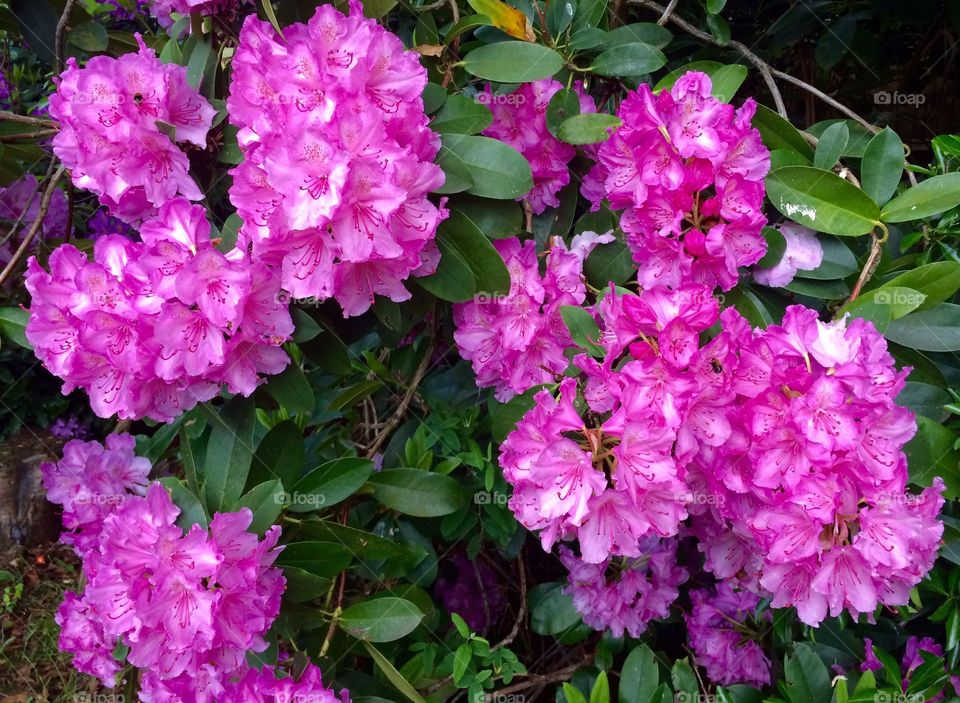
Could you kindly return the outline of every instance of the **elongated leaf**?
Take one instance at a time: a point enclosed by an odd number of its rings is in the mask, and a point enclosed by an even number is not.
[[[632,649],[622,666],[618,696],[619,703],[649,703],[659,683],[659,669],[653,653],[647,645],[641,644]]]
[[[244,398],[238,395],[229,401],[219,413],[207,406],[203,406],[211,427],[203,468],[204,484],[204,493],[208,510],[212,512],[232,510],[244,487],[250,469],[254,442],[253,436],[256,420],[253,398]]]
[[[673,35],[666,28],[651,22],[643,22],[625,25],[607,32],[602,45],[607,49],[633,43],[640,42],[662,49],[670,43]]]
[[[946,211],[960,204],[960,173],[950,173],[930,178],[905,191],[885,205],[880,215],[884,222],[904,222],[924,218]]]
[[[248,529],[252,532],[262,533],[275,523],[283,507],[283,485],[279,480],[273,479],[257,485],[239,499],[238,507],[250,509],[253,514],[253,521]]]
[[[825,666],[822,661],[813,651],[810,647],[802,643],[796,643],[793,653],[786,658],[784,668],[786,690],[790,703],[823,703],[830,700],[832,694],[829,675]]]
[[[591,314],[579,306],[566,305],[561,307],[561,315],[569,331],[574,342],[593,356],[602,357],[604,353],[603,349],[597,345],[601,335],[600,334],[599,327]]]
[[[494,21],[489,17],[483,14],[478,14],[461,18],[456,24],[452,25],[445,36],[445,41],[449,43],[461,35],[479,27],[486,26],[494,26]]]
[[[809,161],[813,159],[813,149],[798,129],[784,119],[777,113],[762,105],[757,105],[757,111],[752,124],[760,131],[764,144],[770,149],[789,149],[796,152]]]
[[[341,573],[350,563],[352,559],[352,554],[348,548],[343,545],[329,542],[311,541],[286,544],[284,549],[277,558],[278,565],[295,567],[316,575],[331,578]]]
[[[343,611],[340,618],[340,625],[348,634],[359,639],[374,642],[390,642],[401,638],[413,631],[425,616],[414,604],[404,599],[395,597],[381,597],[356,604]]]
[[[0,309],[0,333],[4,337],[14,342],[18,345],[29,350],[33,349],[25,334],[25,328],[28,321],[29,315],[27,311],[17,307],[4,307]]]
[[[488,198],[513,200],[528,193],[533,187],[531,170],[528,162],[519,152],[501,141],[485,137],[447,134],[443,138],[443,145],[436,161],[447,174],[465,172],[470,180],[464,190],[475,195]]]
[[[431,129],[439,133],[468,134],[475,134],[480,132],[492,122],[493,117],[489,108],[477,100],[457,95],[451,95],[434,117],[430,124]],[[481,93],[477,95],[478,99],[487,94]]]
[[[916,307],[920,309],[926,309],[942,302],[948,301],[960,288],[960,263],[951,261],[945,261],[924,265],[906,272],[886,282],[873,292],[878,292],[893,288],[903,288],[916,290],[925,296],[924,300],[920,301]]]
[[[408,699],[413,703],[427,703],[416,690],[396,669],[387,657],[386,657],[370,643],[363,641],[364,646],[377,665],[391,683]]]
[[[840,236],[855,236],[869,233],[878,222],[880,215],[879,208],[865,193],[831,171],[804,166],[788,166],[772,173],[766,179],[767,193],[772,204],[786,217],[819,231]]]
[[[904,172],[904,146],[899,136],[890,127],[886,127],[872,138],[865,149],[861,165],[861,182],[863,189],[876,203],[883,205],[893,196]]]
[[[849,138],[849,130],[846,124],[842,121],[834,124],[827,128],[821,136],[815,151],[813,165],[818,168],[829,169],[835,165],[846,148]]]
[[[421,517],[437,517],[452,513],[465,507],[468,500],[458,481],[449,476],[411,468],[399,468],[381,471],[370,478],[368,483],[372,486],[374,497],[385,506],[405,514]]]
[[[194,524],[206,529],[209,523],[209,517],[200,500],[194,493],[190,491],[184,483],[175,477],[165,477],[159,480],[170,493],[173,503],[181,510],[177,520],[177,526],[188,532]]]
[[[448,208],[455,211],[472,223],[474,227],[489,238],[494,239],[513,237],[518,235],[523,225],[523,212],[519,204],[511,201],[480,198],[468,195],[462,195],[452,199],[448,204]]]
[[[911,348],[923,351],[946,352],[960,351],[960,305],[949,303],[941,303],[931,308],[917,311],[892,322],[887,329],[885,335],[890,340]]]
[[[315,394],[301,368],[294,363],[290,363],[284,371],[277,375],[269,377],[265,390],[284,408],[293,414],[302,414],[309,415],[313,412],[315,405]]]
[[[294,422],[287,420],[276,425],[261,439],[254,455],[247,485],[252,488],[252,484],[257,485],[270,479],[278,479],[286,487],[292,486],[300,477],[303,466],[305,450],[301,431]]]
[[[570,144],[579,145],[599,143],[605,141],[609,138],[612,129],[618,127],[622,122],[618,117],[602,113],[585,113],[570,117],[561,124],[557,132],[558,138]]]
[[[907,456],[911,483],[923,487],[930,486],[935,476],[942,477],[947,487],[946,496],[948,500],[957,498],[960,494],[960,453],[953,447],[958,438],[954,432],[938,422],[923,416],[917,416],[917,434],[903,447]]]
[[[471,51],[462,62],[464,69],[472,75],[488,80],[506,83],[523,83],[551,77],[563,67],[563,58],[557,52],[542,45],[523,42],[498,42],[482,46]]]
[[[634,42],[609,49],[597,56],[589,67],[592,72],[605,76],[633,76],[647,74],[662,68],[666,63],[666,57],[658,48],[642,42]]]
[[[345,457],[327,462],[309,472],[293,485],[287,497],[289,511],[294,512],[307,512],[335,505],[352,495],[363,486],[373,471],[373,463],[369,460],[356,457]]]

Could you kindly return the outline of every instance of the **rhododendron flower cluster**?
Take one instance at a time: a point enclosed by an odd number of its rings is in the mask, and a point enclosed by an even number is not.
[[[224,382],[233,393],[251,394],[261,380],[260,374],[279,374],[290,360],[280,346],[294,330],[287,307],[280,302],[278,277],[265,265],[253,263],[237,249],[223,255],[210,241],[210,230],[203,208],[179,198],[162,206],[157,217],[143,223],[140,243],[115,234],[102,237],[95,242],[93,262],[71,245],[60,246],[49,258],[49,274],[31,257],[25,282],[32,299],[26,334],[46,368],[64,380],[64,394],[80,386],[89,394],[93,410],[102,417],[173,419],[199,402],[214,397]]]
[[[623,123],[598,150],[598,162],[583,180],[582,193],[598,207],[604,198],[613,210],[625,210],[619,222],[639,266],[638,279],[643,287],[664,286],[674,287],[694,281],[728,290],[737,283],[738,267],[754,265],[767,250],[760,230],[766,222],[762,209],[764,191],[763,180],[769,169],[769,152],[750,123],[757,106],[750,98],[737,110],[711,96],[711,80],[704,74],[690,71],[679,78],[671,90],[654,94],[648,85],[642,85],[622,102],[617,114]]]
[[[719,578],[735,580],[773,595],[772,607],[796,606],[802,621],[815,626],[829,615],[871,613],[880,604],[891,606],[907,604],[911,590],[933,565],[944,526],[937,518],[942,504],[943,482],[938,478],[919,495],[907,494],[907,463],[902,448],[917,429],[911,412],[895,403],[909,369],[897,372],[885,341],[870,322],[861,319],[821,322],[813,310],[797,306],[788,307],[782,324],[753,332],[732,308],[722,314],[723,332],[708,345],[711,363],[715,363],[714,385],[726,409],[717,425],[720,442],[714,446],[700,445],[688,461],[690,485],[715,497],[694,522],[708,560],[705,566]]]
[[[376,293],[400,302],[411,297],[403,282],[408,276],[435,272],[439,254],[434,241],[435,231],[447,212],[426,196],[445,182],[442,170],[432,162],[438,151],[439,139],[429,128],[421,97],[427,78],[416,53],[405,51],[399,39],[374,21],[363,17],[360,4],[353,0],[347,17],[330,5],[321,5],[309,23],[287,26],[282,41],[270,25],[251,16],[246,18],[235,57],[228,106],[231,121],[240,127],[239,141],[246,160],[234,170],[230,197],[244,221],[241,236],[251,242],[255,259],[277,266],[285,289],[295,297],[336,298],[347,317],[368,310]]]
[[[572,598],[574,605],[586,624],[598,630],[609,629],[614,637],[622,637],[625,632],[634,637],[639,637],[652,619],[667,617],[671,605],[679,595],[678,586],[686,580],[687,572],[677,565],[676,540],[660,540],[653,538],[645,540],[640,549],[642,556],[623,560],[622,564],[612,560],[596,564],[584,562],[563,546],[559,551],[560,559],[569,571],[569,584],[565,590]]]
[[[704,667],[711,680],[722,685],[742,683],[758,687],[770,684],[770,662],[757,640],[766,632],[751,630],[749,621],[753,621],[761,598],[746,590],[735,591],[728,582],[721,582],[711,591],[701,589],[690,592],[691,608],[685,617],[690,644],[699,665]],[[762,612],[759,623],[766,631],[771,620],[770,610]]]
[[[809,271],[819,267],[823,259],[823,249],[815,231],[798,224],[786,222],[777,227],[785,241],[785,249],[779,262],[769,268],[754,267],[753,274],[755,281],[770,287],[780,287],[788,285],[794,278],[799,270]]]
[[[587,296],[582,270],[585,259],[596,245],[613,241],[613,235],[584,232],[574,237],[569,247],[559,238],[553,239],[546,260],[545,273],[541,274],[534,241],[521,242],[515,238],[495,240],[494,245],[510,272],[511,288],[506,296],[481,293],[470,302],[454,305],[453,315],[456,328],[454,339],[463,358],[471,361],[480,387],[494,386],[498,400],[504,401],[534,386],[552,381],[565,370],[569,362],[563,352],[574,345],[560,312],[561,306],[582,304]]]
[[[75,186],[95,193],[112,214],[128,222],[137,222],[152,215],[158,207],[179,195],[198,201],[203,195],[190,175],[188,157],[177,144],[185,141],[203,149],[216,110],[187,81],[186,68],[173,64],[163,64],[137,34],[140,50],[115,59],[107,56],[93,56],[82,69],[71,57],[66,71],[56,80],[57,90],[50,98],[50,116],[59,122],[59,131],[52,141],[54,152],[70,171]],[[173,141],[160,126],[169,125],[174,135]]]
[[[576,155],[576,148],[558,139],[549,132],[546,121],[546,110],[551,99],[564,86],[550,77],[529,83],[525,83],[507,96],[494,96],[488,85],[486,92],[478,94],[477,99],[490,106],[494,121],[481,133],[510,145],[524,156],[530,164],[533,178],[533,189],[518,199],[527,202],[534,214],[540,214],[548,207],[559,207],[558,192],[571,181],[567,165]],[[575,89],[579,97],[581,113],[596,112],[596,107],[592,99],[577,85]]]
[[[65,530],[61,535],[61,542],[71,545],[80,557],[96,546],[104,519],[130,494],[143,494],[147,485],[147,477],[151,469],[149,460],[134,455],[135,440],[131,435],[113,434],[106,437],[106,447],[98,442],[69,441],[64,445],[62,460],[55,463],[44,462],[40,467],[48,500],[63,507],[63,525]]]
[[[671,292],[661,288],[629,296],[610,291],[597,306],[602,327],[599,341],[607,355],[602,363],[582,353],[573,360],[582,372],[580,378],[566,377],[559,384],[556,395],[547,388],[536,393],[534,407],[526,413],[501,446],[500,464],[514,491],[509,504],[520,522],[530,530],[541,530],[541,542],[548,551],[557,540],[578,538],[584,562],[599,565],[611,556],[641,557],[641,538],[676,536],[691,494],[674,451],[675,442],[684,451],[700,442],[714,444],[718,439],[716,424],[718,399],[699,390],[697,378],[688,372],[697,354],[698,334],[716,322],[719,304],[706,288],[694,286]],[[622,364],[614,364],[629,344],[639,339],[630,349],[633,358]],[[582,393],[588,413],[578,411],[578,395]]]

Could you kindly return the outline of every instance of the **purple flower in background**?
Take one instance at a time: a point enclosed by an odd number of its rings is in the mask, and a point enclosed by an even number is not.
[[[473,632],[482,634],[490,629],[506,605],[506,595],[501,581],[496,573],[489,565],[478,559],[471,560],[465,552],[458,552],[446,563],[450,573],[442,573],[436,583],[436,591],[448,611],[460,615]]]
[[[117,218],[110,215],[106,208],[99,208],[91,215],[86,224],[86,238],[94,240],[106,235],[117,234],[130,239],[136,239],[136,230],[128,224]]]
[[[87,435],[87,430],[76,416],[71,416],[66,419],[59,418],[52,423],[49,429],[51,435],[58,438],[65,439],[85,438]]]
[[[822,264],[823,250],[815,232],[808,228],[792,223],[783,223],[777,228],[785,239],[785,249],[779,262],[770,268],[754,268],[754,279],[763,285],[771,287],[782,287],[788,285],[796,275],[798,270],[814,270]]]

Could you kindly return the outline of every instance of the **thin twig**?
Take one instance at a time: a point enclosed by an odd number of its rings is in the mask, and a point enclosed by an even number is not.
[[[531,674],[526,676],[524,681],[511,685],[493,692],[486,693],[484,697],[484,702],[490,702],[499,699],[501,699],[509,694],[525,690],[529,688],[546,684],[559,682],[568,680],[575,672],[589,662],[580,662],[546,674]]]
[[[0,274],[0,287],[4,284],[29,250],[35,237],[42,227],[43,221],[49,208],[52,197],[58,183],[64,172],[64,166],[60,166],[50,175],[57,162],[53,161],[48,172],[48,182],[41,198],[36,217],[23,239],[20,245],[6,266]]]
[[[526,614],[527,584],[526,576],[522,556],[517,560],[520,579],[520,584],[521,594],[519,611],[511,631],[499,642],[490,650],[492,652],[508,646],[514,641],[518,634]]]
[[[383,427],[366,451],[366,458],[372,459],[400,423],[411,403],[419,385],[428,370],[433,351],[432,342],[428,347],[415,372],[399,405],[394,413],[385,423]]]
[[[832,107],[860,124],[865,128],[872,133],[880,132],[879,128],[874,125],[830,96],[811,85],[791,75],[779,70],[771,68],[770,70],[774,76],[804,89]]]
[[[46,128],[57,128],[57,123],[51,120],[32,116],[22,115],[12,112],[4,110],[0,110],[0,122],[11,122]]]
[[[63,72],[64,68],[64,58],[65,32],[75,0],[67,0],[62,13],[57,24],[55,36],[55,57],[56,73],[59,74]]]
[[[39,138],[55,135],[58,130],[50,128],[33,131],[0,135],[0,143],[13,142],[21,140]]]
[[[884,245],[887,241],[889,236],[889,232],[885,225],[878,223],[882,234],[878,236],[875,230],[871,232],[872,238],[871,248],[866,261],[850,296],[846,302],[848,304],[856,300],[864,285],[869,281],[876,269],[880,261]]]
[[[658,26],[664,26],[669,21],[674,10],[679,1],[680,0],[670,0],[667,6],[664,10],[661,16],[657,21]]]
[[[631,3],[661,13],[661,21],[665,18],[685,31],[700,40],[721,48],[733,48],[738,52],[759,71],[770,92],[776,108],[781,117],[787,118],[787,112],[781,95],[773,79],[771,67],[764,61],[743,44],[737,41],[730,41],[726,44],[722,44],[711,35],[701,30],[679,17],[672,14],[670,5],[666,8],[650,0],[630,0]],[[659,20],[657,24],[666,24]]]

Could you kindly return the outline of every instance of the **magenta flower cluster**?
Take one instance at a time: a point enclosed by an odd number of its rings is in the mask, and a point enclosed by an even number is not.
[[[714,406],[713,442],[701,443],[684,452],[690,486],[712,497],[693,520],[693,528],[700,538],[708,569],[721,579],[732,579],[772,596],[772,607],[796,607],[802,621],[815,627],[828,615],[871,613],[880,604],[892,606],[907,604],[911,590],[933,566],[944,525],[937,519],[942,504],[943,482],[938,478],[918,496],[907,492],[908,472],[903,446],[917,430],[912,413],[894,402],[910,369],[897,371],[884,339],[864,318],[823,323],[811,309],[788,307],[782,324],[755,331],[731,308],[721,315],[723,330],[703,351],[713,366],[710,394]]]
[[[631,637],[640,637],[651,620],[667,617],[672,604],[679,595],[678,588],[687,578],[688,572],[677,564],[677,540],[660,540],[650,537],[640,545],[641,557],[626,559],[622,564],[611,560],[598,564],[588,563],[577,557],[566,547],[560,547],[559,556],[569,573],[569,583],[565,590],[572,598],[574,605],[586,624],[598,630],[609,629],[614,637],[622,637],[626,631]]]
[[[758,688],[770,684],[770,661],[757,641],[770,630],[771,611],[763,611],[759,617],[755,616],[761,599],[755,594],[746,590],[735,591],[729,583],[721,582],[712,590],[695,590],[690,593],[691,607],[685,618],[690,645],[697,658],[697,663],[704,667],[711,680],[722,685],[745,683]]]
[[[127,435],[109,436],[105,447],[95,442],[70,441],[60,462],[43,464],[42,472],[49,499],[63,506],[65,532],[61,540],[72,545],[81,557],[85,588],[82,594],[67,592],[55,619],[61,627],[60,648],[72,654],[77,670],[99,678],[104,686],[113,687],[123,662],[113,655],[121,643],[127,648],[126,661],[141,670],[139,700],[146,703],[283,700],[286,693],[314,693],[317,701],[336,703],[336,697],[321,684],[318,670],[311,666],[298,681],[274,678],[272,669],[252,670],[245,659],[248,652],[263,652],[268,646],[263,636],[277,617],[286,580],[274,563],[281,528],[273,525],[261,539],[248,531],[253,517],[249,509],[214,515],[208,529],[196,524],[185,530],[177,524],[180,513],[163,484],[145,485],[150,463],[134,455],[134,439]]]
[[[533,178],[533,190],[518,199],[528,203],[533,214],[542,214],[547,207],[558,207],[560,203],[558,196],[559,191],[571,182],[568,164],[576,155],[576,148],[556,138],[547,128],[546,111],[551,98],[564,87],[558,81],[548,78],[524,84],[508,95],[494,95],[488,86],[486,92],[478,94],[477,99],[488,105],[493,115],[493,121],[482,133],[486,136],[497,139],[511,146],[524,156],[530,164]],[[578,84],[575,88],[579,98],[581,114],[596,112],[596,105]]]
[[[739,267],[755,264],[767,250],[760,230],[766,222],[762,209],[764,191],[763,180],[769,168],[769,153],[762,143],[759,132],[749,125],[757,107],[751,98],[738,110],[711,95],[711,80],[704,74],[690,71],[679,78],[671,90],[654,94],[648,85],[642,85],[624,100],[617,113],[623,123],[598,149],[598,162],[583,180],[582,193],[598,207],[605,198],[613,210],[624,210],[620,224],[639,268],[638,280],[645,288],[695,282],[728,290],[737,283]]]
[[[98,56],[90,58],[82,69],[71,57],[66,71],[56,80],[57,90],[50,98],[49,115],[59,122],[59,130],[52,143],[56,155],[70,171],[74,186],[94,192],[113,215],[133,224],[153,215],[157,208],[179,195],[198,201],[203,195],[189,173],[189,159],[177,143],[186,142],[203,149],[216,110],[188,83],[185,67],[162,63],[137,34],[140,50],[117,58]]]
[[[495,240],[494,245],[510,273],[511,285],[508,295],[480,294],[469,302],[453,306],[453,317],[456,327],[454,338],[461,356],[472,363],[479,387],[495,387],[497,400],[504,401],[537,385],[550,382],[565,370],[569,362],[564,351],[575,346],[561,316],[561,306],[583,304],[587,293],[582,271],[584,261],[594,247],[613,240],[613,235],[585,232],[574,237],[569,247],[560,238],[555,238],[547,255],[545,273],[541,274],[534,241],[521,242],[515,238]]]
[[[49,274],[31,257],[25,282],[32,299],[26,334],[47,369],[64,380],[64,394],[78,387],[88,392],[93,410],[101,417],[142,418],[168,422],[201,401],[210,400],[225,383],[231,392],[250,395],[261,380],[260,374],[277,374],[290,362],[281,345],[291,335],[294,328],[275,273],[235,249],[225,254],[213,246],[204,209],[181,198],[163,204],[156,217],[142,223],[140,243],[115,234],[97,238],[92,261],[71,245],[62,245],[50,255]]]
[[[252,244],[254,256],[280,270],[283,287],[295,298],[337,299],[347,317],[367,311],[377,293],[398,302],[411,298],[402,282],[410,276],[433,273],[440,257],[433,236],[446,211],[431,202],[426,195],[444,183],[443,172],[432,162],[439,149],[439,139],[429,128],[421,97],[427,78],[416,53],[405,50],[399,39],[374,21],[363,17],[361,5],[353,0],[347,17],[330,5],[321,5],[309,23],[286,26],[282,41],[270,25],[251,16],[246,19],[234,60],[228,107],[231,122],[240,127],[239,140],[245,159],[234,171],[230,197],[244,221],[241,236]]]

